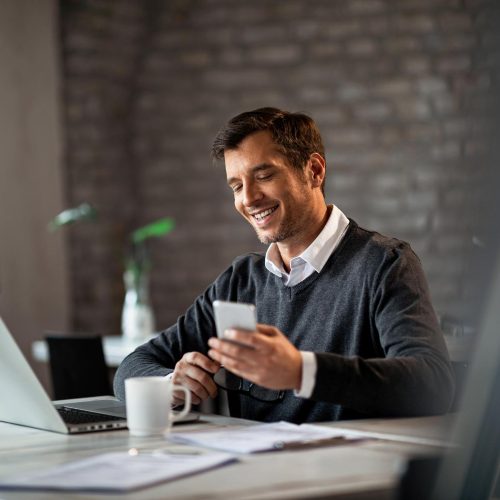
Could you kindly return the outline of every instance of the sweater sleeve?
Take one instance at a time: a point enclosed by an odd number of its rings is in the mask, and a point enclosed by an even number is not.
[[[176,323],[162,332],[155,338],[139,347],[125,358],[118,368],[114,378],[114,393],[121,400],[125,400],[124,382],[126,378],[141,376],[164,376],[173,371],[177,362],[188,352],[199,352],[206,355],[208,351],[208,339],[214,334],[215,330],[212,308],[212,304],[222,277],[219,277],[217,281],[213,284],[201,295],[195,301],[188,309],[185,314],[179,317]]]
[[[407,244],[402,243],[390,253],[374,274],[370,289],[370,317],[371,331],[365,331],[362,335],[372,336],[375,343],[379,344],[384,356],[368,359],[357,356],[346,357],[331,353],[316,353],[317,363],[316,383],[312,396],[313,400],[331,402],[370,416],[411,416],[441,414],[447,411],[451,403],[454,387],[453,377],[446,346],[433,309],[426,280],[419,260]]]

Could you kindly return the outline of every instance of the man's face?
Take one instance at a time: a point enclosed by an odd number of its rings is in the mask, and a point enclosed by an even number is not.
[[[254,228],[260,241],[265,244],[275,243],[287,243],[301,246],[304,239],[307,239],[311,225],[315,224],[320,210],[324,210],[324,200],[319,188],[314,189],[308,181],[307,170],[302,172],[291,166],[273,141],[270,132],[262,131],[250,135],[241,142],[237,149],[226,151],[224,155],[228,185],[233,190],[235,207],[238,211]]]

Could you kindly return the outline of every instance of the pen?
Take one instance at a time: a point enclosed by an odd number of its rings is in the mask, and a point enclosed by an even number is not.
[[[349,438],[342,436],[336,436],[336,437],[314,440],[298,441],[292,442],[288,442],[278,441],[273,444],[273,450],[284,450],[303,449],[321,447],[325,447],[345,444],[349,442],[366,440],[366,438]]]
[[[203,452],[186,448],[187,449],[181,448],[183,449],[177,448],[173,450],[165,448],[166,449],[146,449],[140,450],[136,448],[131,448],[127,451],[130,456],[145,455],[145,454],[154,456],[169,455],[199,455],[203,454]]]

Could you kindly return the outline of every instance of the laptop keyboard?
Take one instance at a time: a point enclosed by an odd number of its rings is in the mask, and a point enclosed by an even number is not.
[[[71,408],[67,407],[58,407],[57,410],[64,421],[68,424],[82,424],[98,422],[109,421],[123,420],[123,418],[115,416],[99,414],[78,409]]]

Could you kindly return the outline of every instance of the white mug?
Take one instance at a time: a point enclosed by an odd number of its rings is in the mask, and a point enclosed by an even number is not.
[[[130,434],[136,436],[147,436],[162,435],[168,433],[173,422],[184,417],[191,410],[191,395],[189,389],[183,386],[174,384],[171,380],[161,376],[153,376],[149,377],[133,377],[125,380],[127,424]],[[182,390],[186,396],[183,410],[175,414],[171,410],[173,391]]]

